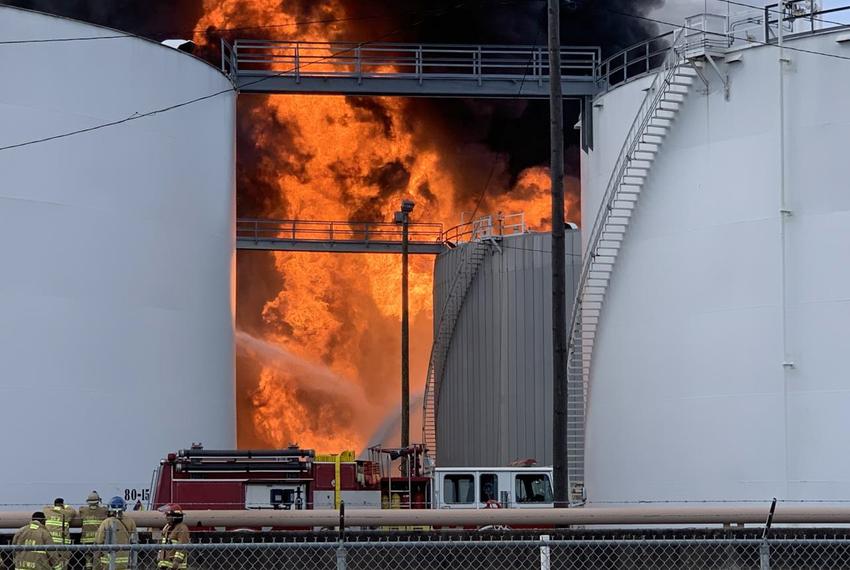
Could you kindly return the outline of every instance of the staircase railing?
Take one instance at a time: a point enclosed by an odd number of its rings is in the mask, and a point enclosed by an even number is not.
[[[685,28],[676,32],[664,62],[649,89],[626,135],[593,224],[584,226],[589,232],[570,320],[570,338],[567,358],[568,430],[567,434],[569,487],[572,501],[583,501],[584,484],[585,418],[588,401],[590,367],[599,316],[589,317],[587,313],[593,311],[600,313],[609,277],[599,278],[603,285],[590,285],[591,274],[598,270],[598,265],[608,265],[613,270],[614,256],[601,254],[604,233],[608,218],[621,216],[613,216],[614,206],[628,173],[633,154],[647,132],[648,127],[682,62],[678,50]],[[612,257],[610,262],[597,261],[597,257]]]
[[[491,245],[489,241],[480,240],[463,246],[460,264],[449,287],[449,291],[439,313],[430,355],[423,404],[423,440],[432,458],[436,458],[437,448],[436,432],[437,412],[440,384],[445,369],[446,359],[459,315],[467,293]]]

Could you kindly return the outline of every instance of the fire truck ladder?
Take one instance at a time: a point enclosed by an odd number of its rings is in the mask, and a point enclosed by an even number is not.
[[[435,330],[429,361],[423,403],[423,440],[431,457],[437,458],[437,441],[436,430],[440,383],[445,369],[446,360],[454,331],[468,291],[487,254],[496,245],[498,237],[494,236],[492,218],[487,217],[449,230],[444,237],[445,243],[459,243],[469,238],[469,243],[463,247],[459,266],[452,279],[447,297],[441,309]]]
[[[664,62],[648,90],[627,135],[614,167],[588,238],[569,327],[570,336],[567,360],[568,394],[568,473],[571,501],[582,502],[584,493],[585,417],[588,403],[592,356],[605,295],[620,251],[650,168],[698,72],[680,53],[682,29],[674,37]]]

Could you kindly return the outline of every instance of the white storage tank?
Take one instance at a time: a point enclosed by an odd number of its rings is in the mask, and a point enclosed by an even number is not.
[[[222,94],[156,115],[68,137],[0,150],[0,235],[3,275],[0,285],[0,363],[0,432],[3,438],[1,508],[23,509],[26,504],[47,504],[58,496],[79,505],[93,488],[107,499],[114,494],[143,500],[154,468],[163,454],[199,441],[212,448],[235,446],[233,334],[235,135],[235,96],[227,79],[214,67],[181,51],[130,35],[119,39],[3,44],[0,71],[5,87],[0,94],[0,148],[92,127],[216,93]],[[122,32],[39,13],[0,5],[0,41],[116,36]]]
[[[850,208],[846,148],[850,135],[850,45],[847,29],[814,31],[785,37],[786,48],[735,41],[731,47],[708,46],[717,69],[700,53],[706,45],[689,51],[708,85],[691,69],[691,87],[670,108],[656,151],[636,200],[605,295],[590,368],[586,449],[586,491],[589,502],[761,500],[846,500],[850,493],[850,456],[843,451],[850,438],[850,378],[845,360],[850,344]],[[655,77],[653,73],[602,94],[594,101],[595,148],[583,160],[583,238],[593,224],[627,132]]]

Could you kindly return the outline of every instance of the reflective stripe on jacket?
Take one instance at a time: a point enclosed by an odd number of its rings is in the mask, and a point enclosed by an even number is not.
[[[81,544],[94,544],[97,531],[101,523],[108,517],[106,507],[102,506],[97,506],[93,507],[87,505],[80,508],[79,513],[81,521]]]
[[[109,517],[101,523],[95,537],[95,544],[112,545],[135,544],[138,542],[135,522],[131,518],[117,517]],[[115,553],[115,570],[126,570],[133,566],[132,562],[134,557],[129,550],[120,550]],[[112,552],[100,552],[99,560],[108,569]]]
[[[178,570],[186,570],[188,567],[188,553],[184,550],[164,550],[159,551],[157,567]],[[168,524],[163,528],[161,542],[163,545],[172,544],[190,544],[190,531],[186,524],[182,522],[172,526]]]
[[[61,565],[57,551],[31,550],[16,552],[14,556],[14,568],[22,570],[52,570]],[[48,545],[54,543],[51,535],[41,523],[33,521],[16,532],[13,538],[12,544],[25,546]]]
[[[71,522],[76,515],[76,510],[69,506],[58,506],[52,505],[43,507],[43,511],[46,517],[46,521],[45,526],[50,533],[55,544],[71,544],[70,531],[70,526]]]

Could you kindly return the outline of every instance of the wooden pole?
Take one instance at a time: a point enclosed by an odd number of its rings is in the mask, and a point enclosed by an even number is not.
[[[553,356],[553,470],[555,507],[567,507],[569,500],[569,485],[567,475],[567,379],[566,369],[567,351],[565,269],[564,183],[563,102],[561,79],[560,26],[560,0],[548,0],[548,7],[550,107],[550,124],[551,154],[550,158],[552,219],[551,238]]]

